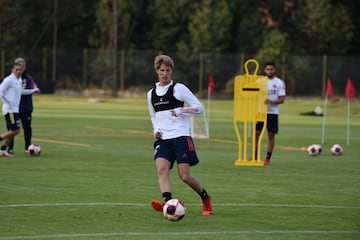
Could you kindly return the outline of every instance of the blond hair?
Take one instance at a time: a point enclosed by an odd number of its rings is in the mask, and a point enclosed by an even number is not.
[[[26,60],[25,62],[24,58],[19,57],[15,59],[14,63],[17,63],[23,65],[24,68],[26,65]]]
[[[156,56],[156,57],[154,61],[154,67],[156,72],[160,67],[163,63],[166,66],[171,67],[169,68],[174,69],[174,62],[171,57],[170,57],[166,55],[160,55]]]

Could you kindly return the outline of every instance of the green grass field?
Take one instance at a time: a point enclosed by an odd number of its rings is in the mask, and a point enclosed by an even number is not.
[[[0,158],[0,240],[11,239],[214,239],[297,239],[360,239],[360,105],[358,100],[351,101],[351,120],[350,145],[347,147],[347,105],[345,100],[329,103],[327,110],[325,141],[322,154],[317,157],[309,157],[300,147],[321,142],[322,117],[300,116],[301,112],[311,111],[318,105],[323,107],[323,99],[288,99],[281,109],[280,128],[271,164],[267,167],[241,167],[233,165],[237,157],[237,142],[232,121],[233,101],[211,101],[210,139],[194,139],[201,163],[192,168],[192,174],[199,178],[213,198],[214,216],[201,216],[201,199],[188,187],[178,179],[176,171],[171,171],[174,197],[182,199],[187,207],[187,214],[181,222],[169,222],[162,215],[151,208],[150,201],[160,197],[152,154],[153,137],[145,99],[110,99],[106,102],[89,102],[84,98],[67,98],[52,96],[36,96],[34,103],[36,108],[33,117],[33,142],[41,144],[42,152],[40,157],[28,157],[23,154],[23,141],[22,132],[16,139],[15,154],[13,159]],[[344,147],[344,156],[336,157],[330,154],[330,148],[336,142]],[[266,148],[266,137],[262,145],[263,153]],[[4,131],[5,122],[1,126]]]

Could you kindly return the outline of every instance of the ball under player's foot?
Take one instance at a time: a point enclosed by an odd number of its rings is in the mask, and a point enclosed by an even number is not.
[[[164,202],[157,200],[152,200],[151,203],[152,208],[156,211],[161,212],[163,211],[163,208],[165,204]]]
[[[210,196],[209,196],[205,199],[203,199],[203,208],[202,215],[206,216],[211,215],[212,215],[213,212],[212,207],[212,201]]]

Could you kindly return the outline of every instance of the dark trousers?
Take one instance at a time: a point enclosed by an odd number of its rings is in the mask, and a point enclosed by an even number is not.
[[[32,133],[31,123],[32,119],[32,113],[27,113],[21,112],[23,113],[19,113],[20,118],[24,136],[25,146],[24,144],[25,150],[27,150],[31,143]],[[8,149],[13,149],[14,145],[14,139],[16,138],[13,138],[13,139],[10,144],[9,143]]]

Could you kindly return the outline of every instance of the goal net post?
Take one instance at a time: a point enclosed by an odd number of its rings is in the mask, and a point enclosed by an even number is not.
[[[204,113],[190,117],[190,133],[192,138],[196,138],[201,139],[208,138],[210,137],[209,130],[209,123],[207,115]]]

